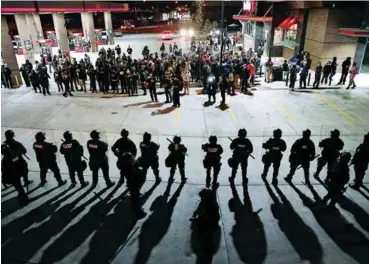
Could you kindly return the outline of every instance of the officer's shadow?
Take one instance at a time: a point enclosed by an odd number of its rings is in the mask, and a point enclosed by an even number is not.
[[[20,205],[18,196],[16,196],[1,202],[1,217],[2,219],[11,214],[17,211],[23,207]],[[55,190],[56,190],[60,187],[57,186],[55,187],[50,189],[42,193],[32,197],[29,197],[29,204],[45,196],[46,196]],[[33,189],[25,193],[29,195],[42,187],[38,186]],[[25,190],[26,192],[26,187]]]
[[[99,214],[102,221],[98,221],[97,229],[94,235],[89,242],[89,251],[80,262],[80,264],[103,263],[111,263],[129,241],[129,235],[135,226],[138,220],[137,216],[133,211],[131,200],[128,198],[122,199],[125,197],[119,197],[108,203],[103,203],[92,209],[91,214],[91,220]],[[157,181],[152,187],[140,197],[140,205],[144,204],[152,194],[159,184]],[[114,207],[113,213],[108,214],[113,207]],[[74,232],[80,232],[78,228]]]
[[[134,264],[140,264],[147,263],[151,253],[154,247],[158,245],[167,232],[169,228],[171,223],[171,219],[174,209],[185,183],[186,182],[182,182],[170,198],[170,191],[173,181],[169,179],[167,187],[163,195],[158,196],[151,205],[150,209],[152,212],[150,215],[142,225],[139,237],[139,249],[135,257]]]
[[[95,193],[92,197],[77,207],[74,207],[77,203],[73,201],[74,206],[69,206],[69,210],[64,219],[69,222],[79,214],[83,212],[87,206],[99,199],[99,201],[90,207],[89,211],[80,218],[78,222],[70,226],[48,247],[44,251],[40,263],[54,263],[62,260],[66,256],[81,245],[93,231],[99,228],[100,224],[106,215],[112,208],[120,198],[124,196],[126,192],[123,192],[122,195],[113,200],[109,200],[117,191],[121,185],[119,183],[108,195],[104,200],[99,197],[108,190],[108,188],[102,189],[99,193]],[[93,189],[91,188],[87,193],[90,193]],[[82,201],[79,197],[77,202]],[[83,196],[86,198],[86,192]]]
[[[316,220],[319,224],[337,245],[340,249],[353,258],[358,263],[364,264],[368,262],[367,254],[367,250],[369,247],[369,239],[342,215],[338,210],[330,211],[320,205],[322,200],[318,193],[314,189],[312,185],[308,186],[314,196],[315,201],[311,199],[307,196],[292,183],[289,183],[299,196],[305,206],[309,208],[313,214]]]
[[[146,102],[142,102],[134,103],[121,106],[125,108],[137,106],[144,105],[151,103],[153,101],[144,101]]]
[[[317,236],[314,232],[309,226],[305,224],[303,220],[300,216],[294,209],[290,202],[279,188],[278,185],[274,187],[280,198],[280,199],[276,196],[266,179],[264,179],[265,186],[269,194],[273,201],[273,203],[271,206],[271,210],[274,218],[278,220],[278,223],[281,230],[286,236],[292,245],[295,250],[299,255],[302,260],[306,260],[310,263],[322,263],[323,251],[322,247],[319,241]]]
[[[163,109],[160,109],[151,113],[151,115],[161,115],[170,113],[174,111],[177,107],[173,106],[168,107]]]
[[[69,203],[60,207],[61,204],[66,201],[81,190],[83,188],[79,188],[58,200],[52,204],[52,208],[48,209],[55,209],[50,212],[50,218],[37,227],[26,231],[18,237],[12,240],[2,248],[6,252],[3,257],[11,259],[17,259],[20,257],[22,261],[29,261],[31,257],[35,254],[54,236],[61,232],[65,226],[69,224],[71,221],[78,214],[70,213],[73,208],[77,203],[85,198],[92,190],[91,188],[76,199]],[[22,253],[19,257],[19,249],[22,249]]]
[[[230,199],[228,204],[231,212],[234,212],[235,224],[232,229],[231,235],[233,239],[233,243],[240,258],[244,263],[250,263],[259,264],[264,263],[267,253],[267,246],[266,237],[263,224],[258,214],[262,209],[254,212],[251,201],[248,196],[247,188],[244,188],[244,203],[243,205],[234,184],[231,184],[231,188],[233,196],[234,197]]]

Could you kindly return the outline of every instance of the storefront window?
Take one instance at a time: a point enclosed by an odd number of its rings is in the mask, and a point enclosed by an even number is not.
[[[254,25],[251,21],[247,21],[245,27],[245,33],[244,31],[245,35],[246,35],[250,37],[253,37],[254,35]]]
[[[286,29],[286,32],[284,40],[296,41],[297,29],[297,24],[292,25],[287,31]]]

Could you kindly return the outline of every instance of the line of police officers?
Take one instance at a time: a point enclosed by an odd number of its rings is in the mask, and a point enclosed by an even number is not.
[[[316,155],[314,142],[310,139],[311,133],[308,129],[302,132],[302,138],[296,140],[292,146],[289,158],[290,166],[290,171],[285,180],[290,183],[295,172],[299,167],[303,167],[306,184],[310,185],[309,174],[310,162],[318,158],[317,170],[313,176],[319,180],[319,173],[327,163],[327,176],[325,180],[329,191],[325,200],[331,199],[331,206],[333,206],[349,180],[349,162],[354,165],[355,179],[351,187],[357,189],[362,186],[364,176],[369,164],[369,133],[365,134],[363,143],[359,145],[352,160],[349,152],[340,152],[345,145],[340,138],[340,132],[336,129],[332,131],[330,137],[322,140],[319,145],[322,150],[321,155]],[[146,179],[146,175],[149,168],[153,170],[157,183],[161,181],[159,174],[159,160],[158,151],[160,146],[151,140],[151,133],[144,132],[143,140],[139,145],[141,152],[141,156],[137,158],[137,149],[135,144],[129,137],[129,132],[123,128],[121,132],[121,138],[114,143],[111,149],[118,159],[117,166],[120,171],[120,185],[126,180],[135,213],[143,214],[139,201],[139,191]],[[12,184],[18,192],[21,202],[27,203],[28,198],[21,184],[21,177],[27,186],[30,182],[28,178],[28,166],[23,156],[27,157],[25,147],[14,139],[14,133],[11,129],[4,133],[6,138],[2,146],[2,181],[6,184]],[[108,149],[108,144],[100,139],[100,133],[94,130],[90,134],[91,139],[87,141],[87,147],[89,154],[89,166],[92,173],[92,183],[95,187],[98,182],[98,172],[101,168],[107,188],[114,185],[109,176]],[[40,169],[40,177],[42,187],[47,182],[46,173],[50,169],[53,173],[60,187],[67,182],[62,179],[56,159],[57,147],[53,144],[45,141],[45,136],[44,132],[37,132],[33,146]],[[87,166],[83,152],[83,147],[72,135],[69,131],[65,131],[63,142],[60,147],[60,152],[64,155],[69,171],[70,178],[73,188],[76,184],[75,176],[76,172],[82,188],[88,184],[84,179],[83,173]],[[233,152],[232,157],[228,159],[228,164],[232,169],[232,173],[229,179],[230,183],[234,182],[239,165],[241,165],[243,186],[247,188],[248,180],[247,175],[248,157],[252,157],[253,147],[245,129],[240,129],[237,138],[231,140],[230,148]],[[271,165],[273,165],[273,173],[272,184],[276,185],[283,153],[286,149],[286,144],[282,137],[282,132],[279,128],[273,131],[273,138],[268,139],[262,146],[266,151],[262,158],[264,165],[262,177],[265,178]],[[210,187],[211,181],[214,188],[218,188],[218,177],[221,167],[221,156],[223,149],[221,145],[217,143],[217,136],[211,135],[208,143],[202,145],[202,149],[206,154],[202,164],[206,170],[206,187]],[[181,137],[175,136],[168,146],[169,154],[165,160],[166,167],[170,168],[170,175],[169,180],[173,182],[176,169],[178,167],[182,182],[186,182],[185,171],[185,158],[187,154],[187,149],[181,142]],[[213,169],[213,180],[210,174]]]

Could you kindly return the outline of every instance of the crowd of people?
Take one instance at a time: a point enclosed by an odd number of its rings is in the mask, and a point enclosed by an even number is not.
[[[353,157],[349,152],[342,151],[344,143],[340,138],[340,131],[336,129],[331,132],[331,136],[319,142],[319,147],[323,149],[320,155],[316,155],[315,144],[310,138],[312,132],[308,129],[302,132],[302,138],[295,141],[291,148],[291,152],[288,160],[290,164],[290,171],[285,180],[290,183],[296,171],[302,166],[305,177],[305,184],[310,185],[309,169],[311,161],[318,158],[316,171],[313,177],[320,181],[319,175],[324,166],[327,165],[327,175],[324,182],[328,187],[328,193],[324,199],[325,203],[331,200],[329,205],[332,209],[338,200],[350,178],[349,169],[350,164],[354,165],[355,179],[352,188],[359,189],[363,184],[363,179],[369,163],[369,133],[365,135],[363,143],[359,145]],[[120,171],[120,183],[122,184],[126,181],[136,213],[141,214],[142,210],[139,201],[139,190],[145,181],[148,168],[152,168],[157,184],[161,181],[159,170],[159,158],[158,151],[160,147],[157,143],[152,141],[150,133],[145,132],[139,146],[142,155],[137,158],[138,151],[136,145],[129,137],[129,132],[125,128],[121,132],[121,138],[116,141],[110,149],[118,159],[117,167]],[[98,184],[98,172],[101,168],[107,188],[114,185],[109,176],[108,150],[108,144],[100,139],[100,133],[95,130],[90,133],[91,138],[86,144],[89,155],[88,164],[84,155],[84,148],[73,136],[71,132],[67,131],[63,134],[64,140],[60,147],[60,152],[64,157],[69,170],[70,180],[73,187],[77,184],[75,177],[76,172],[82,188],[88,184],[84,179],[84,171],[88,165],[92,173],[93,187]],[[12,130],[8,130],[4,133],[6,139],[2,145],[2,184],[12,184],[18,192],[21,202],[27,203],[29,200],[20,182],[23,177],[25,186],[31,183],[28,178],[28,167],[25,159],[27,151],[23,145],[14,139],[15,135]],[[47,183],[46,174],[50,168],[60,187],[67,182],[62,179],[56,158],[57,146],[46,141],[45,133],[39,131],[35,136],[35,141],[33,146],[40,169],[40,185],[43,186]],[[247,189],[248,183],[247,170],[249,157],[253,158],[253,144],[247,137],[246,129],[240,129],[237,137],[231,141],[230,148],[233,152],[232,157],[228,159],[228,164],[233,171],[229,179],[230,185],[234,184],[238,167],[241,166],[243,187]],[[279,170],[283,155],[287,148],[280,129],[273,130],[273,137],[261,145],[266,151],[262,158],[264,167],[261,177],[265,179],[272,164],[273,170],[272,184],[277,185],[278,181]],[[223,147],[218,143],[216,135],[210,135],[208,143],[201,145],[205,154],[203,165],[206,171],[205,187],[215,190],[219,187],[218,178],[222,164]],[[180,136],[174,136],[173,140],[167,139],[169,143],[168,149],[169,153],[165,160],[165,166],[170,168],[169,181],[173,181],[176,170],[178,167],[182,183],[186,183],[185,168],[185,161],[187,153],[187,149]]]

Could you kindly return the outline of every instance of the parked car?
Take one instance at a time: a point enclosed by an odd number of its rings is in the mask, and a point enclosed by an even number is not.
[[[162,35],[161,39],[164,40],[172,40],[174,38],[173,34],[169,31],[164,31],[162,34]]]

